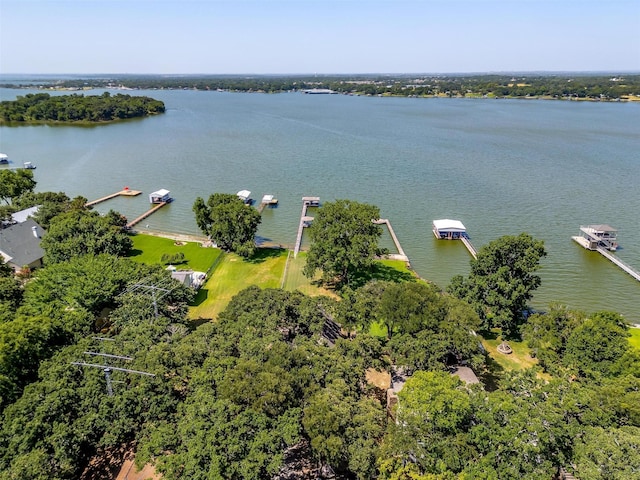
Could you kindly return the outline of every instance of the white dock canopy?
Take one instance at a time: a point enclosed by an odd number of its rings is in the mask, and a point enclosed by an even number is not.
[[[438,220],[433,220],[433,232],[437,239],[457,239],[462,236],[466,235],[466,230],[465,226],[459,220],[443,219]]]
[[[251,194],[252,193],[248,190],[242,190],[238,192],[237,195],[242,201],[247,201],[249,198]]]
[[[149,194],[149,199],[150,203],[159,203],[166,202],[170,201],[171,197],[170,196],[170,191],[165,189],[160,189],[160,190],[153,192]]]

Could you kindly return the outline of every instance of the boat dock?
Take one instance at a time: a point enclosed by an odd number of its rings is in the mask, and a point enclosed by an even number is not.
[[[300,250],[304,228],[309,226],[314,218],[307,215],[307,211],[309,207],[316,207],[320,205],[320,197],[302,197],[302,208],[300,220],[297,235],[296,241],[294,249],[294,259]]]
[[[132,221],[126,224],[126,228],[129,229],[158,210],[166,205],[169,202],[163,202],[156,204],[149,210]]]
[[[409,262],[408,256],[405,253],[393,229],[389,220],[387,219],[379,219],[372,222],[379,225],[384,224],[386,225],[398,252],[397,254],[391,254],[387,256],[392,259],[406,261],[404,262]]]
[[[437,239],[452,240],[461,240],[463,244],[467,249],[474,259],[477,259],[477,250],[470,241],[469,237],[466,231],[466,227],[459,220],[443,219],[441,220],[433,220],[433,233]]]
[[[468,237],[469,236],[464,235],[460,237],[460,239],[474,259],[477,259],[477,251],[470,241]]]
[[[143,192],[136,190],[132,190],[126,187],[122,190],[114,193],[100,198],[86,203],[84,207],[90,207],[108,200],[114,198],[118,196],[136,196],[141,194]]]
[[[601,224],[597,225],[588,225],[580,227],[580,234],[571,238],[585,249],[597,252],[609,260],[637,280],[640,281],[640,272],[628,265],[610,252],[616,251],[618,247],[617,238],[617,230],[606,224]]]
[[[618,258],[602,247],[597,247],[596,251],[612,262],[624,271],[630,275],[638,281],[640,281],[640,272],[636,270]]]
[[[278,200],[272,195],[264,195],[260,204],[257,209],[259,214],[261,214],[264,209],[268,206],[274,206],[274,207],[278,205]]]

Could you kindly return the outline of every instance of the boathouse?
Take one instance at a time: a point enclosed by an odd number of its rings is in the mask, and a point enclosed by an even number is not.
[[[448,219],[433,220],[433,233],[437,239],[446,239],[450,240],[459,239],[467,236],[465,227],[460,221]]]
[[[602,248],[615,252],[618,246],[617,241],[617,230],[614,228],[606,224],[601,224],[599,225],[589,225],[580,227],[580,234],[571,238],[585,248],[589,250],[597,250],[598,248]]]
[[[170,191],[165,189],[160,189],[160,190],[153,192],[149,194],[149,202],[153,204],[166,203],[170,202],[172,200],[170,196]]]

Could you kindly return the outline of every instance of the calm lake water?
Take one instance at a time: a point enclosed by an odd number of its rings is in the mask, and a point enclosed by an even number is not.
[[[468,274],[470,256],[461,243],[436,241],[431,232],[432,219],[457,218],[465,224],[476,248],[502,235],[526,232],[544,241],[548,252],[540,272],[544,282],[534,298],[534,306],[543,308],[555,300],[586,311],[619,310],[629,321],[640,322],[640,283],[594,252],[587,252],[570,240],[581,224],[608,223],[619,229],[620,258],[640,270],[640,104],[521,100],[375,98],[353,96],[286,94],[274,95],[184,91],[143,91],[130,93],[153,96],[166,102],[166,115],[99,127],[0,127],[0,150],[18,164],[29,160],[38,166],[35,174],[39,190],[65,191],[69,196],[81,195],[93,199],[128,187],[144,191],[140,197],[115,199],[99,206],[100,211],[115,209],[132,218],[148,209],[148,193],[161,188],[170,189],[175,201],[140,224],[142,229],[198,234],[191,208],[196,196],[249,189],[257,201],[266,193],[275,194],[281,206],[265,210],[259,235],[280,244],[294,244],[303,195],[320,196],[323,201],[346,198],[378,205],[384,218],[389,218],[416,273],[445,287],[454,274]],[[0,90],[1,100],[13,99],[27,90]]]

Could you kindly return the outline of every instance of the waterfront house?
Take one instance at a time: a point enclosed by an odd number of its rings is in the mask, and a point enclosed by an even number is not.
[[[14,224],[6,228],[0,230],[0,255],[7,264],[17,271],[25,267],[33,268],[42,266],[42,259],[45,253],[40,244],[43,235],[46,233],[42,227],[35,222],[31,217],[22,222]]]

